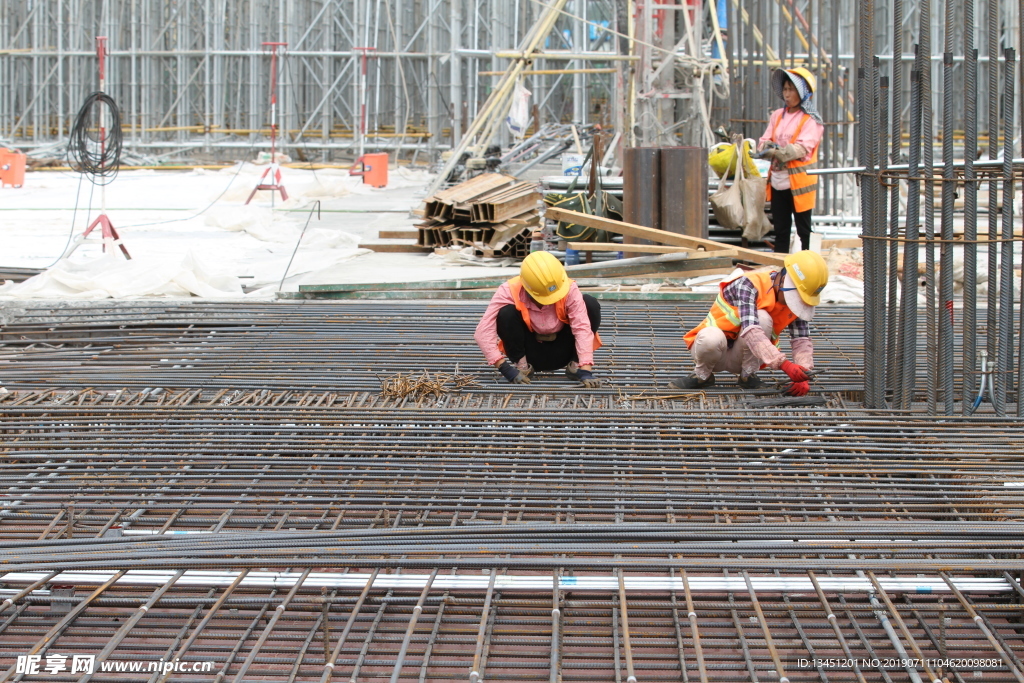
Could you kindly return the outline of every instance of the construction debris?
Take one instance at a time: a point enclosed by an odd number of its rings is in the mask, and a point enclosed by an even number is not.
[[[423,211],[424,220],[416,224],[419,233],[418,244],[425,247],[444,248],[457,248],[472,247],[475,255],[489,258],[502,257],[523,258],[528,254],[530,237],[539,220],[535,207],[541,199],[536,184],[518,181],[514,177],[487,172],[427,198]]]
[[[443,396],[453,391],[460,391],[466,388],[479,388],[475,377],[467,375],[459,374],[458,366],[453,374],[435,373],[432,378],[428,371],[424,370],[422,375],[417,377],[412,374],[399,374],[381,380],[381,389],[380,396],[384,398],[404,398],[411,395],[418,400],[428,396],[433,396],[439,399]]]

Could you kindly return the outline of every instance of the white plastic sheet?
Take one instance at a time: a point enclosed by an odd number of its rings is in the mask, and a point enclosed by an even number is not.
[[[177,297],[237,298],[244,296],[240,281],[236,277],[216,274],[190,251],[184,258],[176,261],[144,259],[125,260],[119,255],[110,254],[85,262],[63,260],[47,270],[21,283],[9,283],[0,288],[0,298],[33,299],[88,299],[152,297],[156,296]]]

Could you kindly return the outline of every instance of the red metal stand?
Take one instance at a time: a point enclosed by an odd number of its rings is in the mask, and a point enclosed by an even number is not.
[[[260,180],[251,193],[244,204],[248,204],[259,190],[280,191],[283,201],[289,199],[286,190],[281,180],[282,176],[279,165],[276,160],[276,141],[277,123],[276,116],[277,94],[277,64],[279,49],[287,46],[287,42],[262,42],[263,47],[270,49],[271,65],[270,97],[271,107],[271,163],[261,176]],[[270,175],[270,182],[264,182]]]
[[[103,251],[105,252],[107,244],[115,245],[119,247],[121,251],[128,260],[132,259],[129,252],[121,241],[119,234],[106,214],[100,214],[76,241],[71,250],[71,251],[84,241],[97,225],[101,226],[101,231],[103,242]]]

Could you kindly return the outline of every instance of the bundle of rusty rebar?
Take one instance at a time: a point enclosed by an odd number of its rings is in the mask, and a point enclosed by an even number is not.
[[[460,374],[457,368],[453,374],[436,373],[432,375],[425,369],[421,375],[399,373],[390,377],[380,379],[381,385],[380,396],[390,398],[404,398],[408,396],[413,396],[418,399],[428,396],[439,398],[453,391],[458,391],[470,387],[480,387],[474,376]]]

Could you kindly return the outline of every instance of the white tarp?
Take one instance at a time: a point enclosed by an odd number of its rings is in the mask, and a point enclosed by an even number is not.
[[[260,191],[249,205],[244,204],[264,169],[248,163],[218,170],[198,169],[187,171],[124,170],[103,192],[71,173],[35,172],[23,188],[4,192],[0,206],[0,238],[4,243],[3,266],[49,268],[46,273],[20,285],[0,287],[0,298],[241,297],[244,284],[253,297],[272,298],[294,253],[284,288],[292,291],[304,279],[326,269],[336,273],[343,263],[370,253],[358,247],[362,240],[375,238],[378,229],[408,228],[412,221],[403,212],[414,204],[413,193],[432,178],[426,171],[392,168],[387,189],[372,188],[344,169],[283,169],[283,181],[290,197],[285,203],[268,191]],[[98,227],[68,259],[57,261],[72,235],[81,235],[103,206],[133,259],[127,262],[118,250],[105,255]],[[317,199],[322,202],[320,218],[309,213]]]
[[[125,259],[112,253],[86,262],[63,260],[47,270],[21,283],[10,283],[0,287],[0,298],[35,299],[91,299],[152,297],[156,296],[177,297],[197,296],[211,298],[235,298],[243,296],[241,281],[234,276],[216,275],[190,251],[182,260]]]

